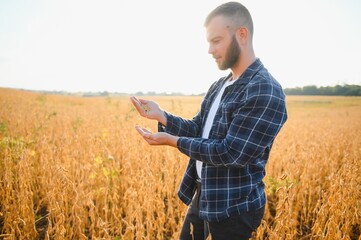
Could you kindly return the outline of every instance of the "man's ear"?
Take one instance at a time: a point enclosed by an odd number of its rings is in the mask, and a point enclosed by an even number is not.
[[[242,45],[246,43],[247,41],[249,32],[247,28],[245,27],[240,27],[237,31],[237,37],[239,41]]]

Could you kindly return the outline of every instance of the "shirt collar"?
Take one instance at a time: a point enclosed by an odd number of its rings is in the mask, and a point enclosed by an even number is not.
[[[259,58],[256,58],[256,59],[244,72],[233,84],[233,85],[246,84],[247,84],[258,71],[263,68],[263,65]],[[231,78],[232,74],[233,73],[229,73],[223,80],[223,83]]]

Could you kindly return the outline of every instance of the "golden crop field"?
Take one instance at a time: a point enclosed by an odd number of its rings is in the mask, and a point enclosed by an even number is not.
[[[0,239],[177,239],[187,207],[177,198],[176,193],[187,163],[188,159],[176,149],[168,147],[150,147],[133,128],[138,124],[156,131],[156,122],[142,119],[131,105],[128,97],[98,97],[90,98],[71,96],[50,95],[6,89],[0,89]],[[268,200],[263,221],[256,234],[255,239],[361,239],[361,97],[329,97],[287,96],[289,118],[275,141],[267,167],[267,174],[265,180]],[[166,110],[190,119],[198,111],[202,97],[146,97],[155,100]]]

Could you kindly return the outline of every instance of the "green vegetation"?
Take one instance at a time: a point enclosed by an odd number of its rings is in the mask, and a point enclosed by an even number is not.
[[[359,85],[349,85],[344,85],[329,86],[323,87],[318,87],[314,85],[292,88],[288,88],[284,89],[285,93],[288,95],[317,95],[338,96],[361,96],[361,86]]]

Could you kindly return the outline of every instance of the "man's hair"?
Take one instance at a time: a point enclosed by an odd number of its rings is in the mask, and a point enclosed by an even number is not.
[[[247,8],[240,3],[236,2],[229,2],[221,5],[214,9],[207,17],[205,21],[204,26],[207,27],[213,18],[217,16],[223,16],[227,18],[231,21],[232,26],[228,26],[231,27],[229,28],[236,29],[240,27],[243,26],[247,27],[250,32],[251,38],[253,35],[253,23],[252,18]]]

